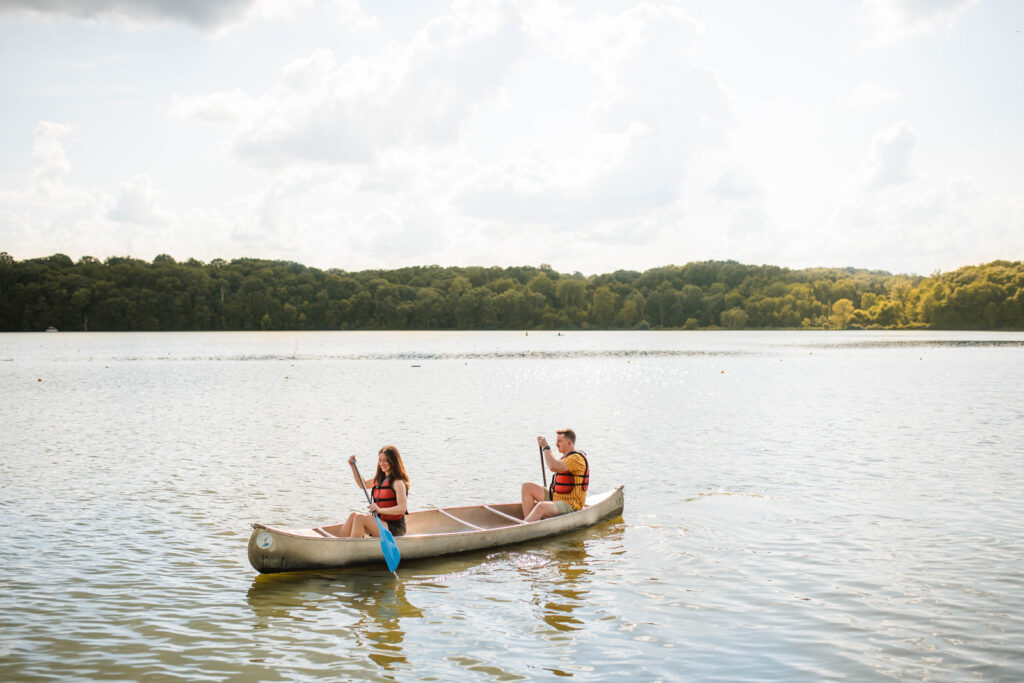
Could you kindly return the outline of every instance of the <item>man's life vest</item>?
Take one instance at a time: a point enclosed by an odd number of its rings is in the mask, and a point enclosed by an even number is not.
[[[574,487],[582,487],[583,491],[587,491],[589,486],[589,465],[585,453],[574,450],[561,459],[564,460],[574,453],[580,455],[583,459],[586,467],[583,475],[579,476],[575,475],[570,472],[558,472],[553,474],[549,490],[553,497],[554,494],[566,495],[571,493]]]
[[[381,508],[389,508],[397,506],[397,495],[392,485],[392,477],[388,476],[381,482],[374,485],[372,489],[372,496],[373,502]],[[380,519],[386,521],[395,521],[403,518],[404,513],[395,515],[378,513]]]

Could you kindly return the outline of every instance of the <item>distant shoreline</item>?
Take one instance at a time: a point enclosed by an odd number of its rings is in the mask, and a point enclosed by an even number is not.
[[[924,277],[850,268],[811,268],[796,270],[769,265],[753,266],[731,261],[707,261],[653,268],[643,272],[624,270],[590,276],[560,273],[545,265],[500,268],[423,266],[353,272],[310,268],[294,262],[251,259],[176,262],[171,256],[159,255],[151,262],[124,257],[70,259],[62,254],[18,262],[5,252],[0,253],[0,331],[101,331],[496,330],[525,331],[620,330],[958,330],[1024,330],[1024,262],[997,261]]]

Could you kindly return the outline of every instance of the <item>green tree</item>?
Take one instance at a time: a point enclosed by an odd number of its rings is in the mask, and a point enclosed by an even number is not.
[[[835,302],[832,307],[832,311],[831,322],[833,326],[838,329],[847,329],[851,318],[855,310],[854,304],[850,299],[842,298]]]
[[[590,319],[597,326],[605,329],[612,326],[616,313],[616,309],[618,297],[607,285],[603,285],[594,290]]]
[[[580,280],[560,279],[556,286],[556,298],[562,308],[580,307],[584,306],[586,287],[584,282]]]
[[[742,309],[737,307],[733,307],[721,313],[721,325],[730,329],[741,329],[745,327],[748,319],[747,313]]]
[[[643,319],[642,314],[645,302],[643,295],[638,291],[634,291],[627,296],[617,317],[617,319],[621,326],[627,328],[632,328],[640,324]]]

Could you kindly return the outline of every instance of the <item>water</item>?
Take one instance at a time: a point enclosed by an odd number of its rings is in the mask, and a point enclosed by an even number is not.
[[[518,333],[9,334],[0,336],[0,459],[0,680],[88,678],[215,680],[515,680],[547,678],[665,680],[1024,680],[1024,401],[1024,334],[869,332]],[[338,521],[363,501],[344,461],[353,452],[368,471],[381,444],[398,444],[412,477],[410,505],[420,507],[518,500],[519,483],[541,474],[534,436],[573,426],[592,463],[592,491],[626,485],[624,518],[538,545],[401,565],[397,582],[384,568],[258,576],[245,557],[251,521],[297,526]]]

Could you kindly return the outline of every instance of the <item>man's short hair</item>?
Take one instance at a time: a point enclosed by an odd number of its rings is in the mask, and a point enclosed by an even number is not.
[[[556,434],[563,434],[569,440],[574,444],[576,440],[576,435],[573,429],[566,428],[566,429],[557,430]]]

